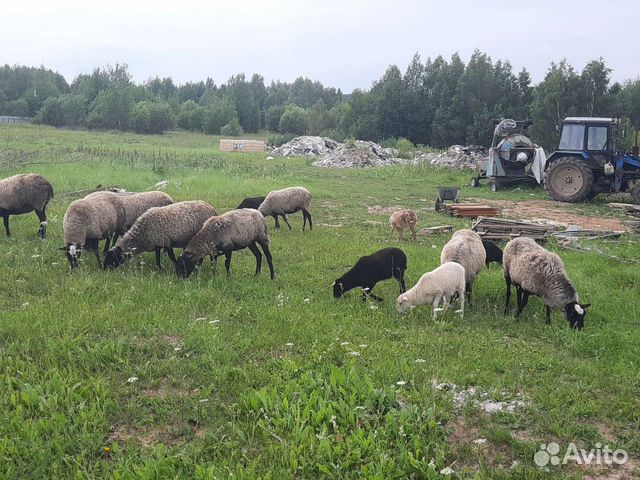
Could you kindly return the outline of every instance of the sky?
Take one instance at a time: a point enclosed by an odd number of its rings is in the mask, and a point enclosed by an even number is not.
[[[510,3],[466,0],[274,0],[201,1],[197,0],[109,0],[105,1],[85,0],[2,0],[0,4],[0,63],[47,67],[62,74],[70,83],[76,75],[110,64],[127,63],[135,81],[142,82],[154,76],[171,76],[176,84],[212,77],[218,85],[239,72],[262,74],[268,84],[272,80],[292,81],[299,76],[305,76],[348,93],[356,88],[367,89],[392,63],[404,70],[417,51],[423,60],[440,55],[448,58],[457,51],[466,62],[476,48],[487,53],[494,59],[509,60],[516,72],[526,66],[536,83],[543,79],[551,61],[567,59],[579,72],[590,59],[602,57],[613,71],[612,80],[636,79],[640,73],[640,49],[633,39],[640,26],[640,3],[636,0],[518,0]]]

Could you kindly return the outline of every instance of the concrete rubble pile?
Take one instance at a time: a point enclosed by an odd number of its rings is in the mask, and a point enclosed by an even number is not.
[[[426,162],[434,166],[452,168],[461,170],[472,169],[476,169],[478,162],[488,158],[488,154],[486,148],[478,146],[471,146],[453,145],[442,153],[420,153],[411,161],[412,165]]]
[[[271,153],[274,156],[282,156],[286,157],[299,156],[320,156],[335,150],[340,144],[336,141],[327,137],[313,136],[299,136],[286,143],[279,147],[274,149]]]

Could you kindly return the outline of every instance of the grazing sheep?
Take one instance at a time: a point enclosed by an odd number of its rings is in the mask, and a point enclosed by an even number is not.
[[[469,229],[464,229],[455,232],[450,240],[443,248],[441,255],[441,264],[449,262],[456,262],[464,267],[466,279],[466,291],[469,304],[471,304],[472,286],[476,276],[485,266],[486,254],[482,241],[478,234]]]
[[[38,232],[39,237],[44,239],[46,234],[47,219],[45,210],[50,200],[53,199],[54,194],[52,185],[42,176],[35,174],[20,174],[0,180],[0,215],[3,219],[5,229],[7,237],[11,236],[9,225],[9,219],[10,215],[17,215],[29,213],[34,210],[40,221],[40,226]]]
[[[104,239],[108,242],[113,235],[120,234],[125,216],[125,212],[121,202],[111,192],[99,192],[75,201],[70,204],[63,218],[64,246],[60,249],[64,251],[72,269],[78,267],[78,261],[83,248],[87,247],[95,253],[98,263],[102,267],[98,246],[100,240]]]
[[[491,262],[495,262],[502,265],[503,261],[503,251],[494,243],[490,241],[486,240],[482,240],[483,245],[485,249],[486,255],[486,261],[485,261],[487,268]]]
[[[377,282],[394,277],[400,283],[400,293],[404,293],[406,289],[404,279],[404,272],[407,267],[407,259],[405,253],[397,248],[391,247],[382,249],[370,255],[359,258],[355,265],[341,277],[335,280],[333,287],[333,292],[334,298],[338,298],[351,289],[358,287],[362,287],[362,301],[366,301],[367,294],[377,301],[383,301],[383,299],[371,293]]]
[[[311,194],[305,187],[292,187],[279,190],[271,191],[267,196],[258,209],[264,217],[273,216],[275,223],[275,228],[279,230],[280,226],[277,216],[281,216],[291,231],[291,227],[285,215],[294,213],[301,210],[303,214],[303,232],[308,219],[310,229],[312,229],[312,219],[309,210],[311,203]]]
[[[216,214],[215,208],[203,201],[184,201],[161,207],[155,207],[151,208],[141,215],[127,232],[117,241],[115,246],[107,252],[104,265],[105,269],[112,269],[124,263],[127,257],[142,252],[155,251],[157,268],[162,268],[160,261],[160,255],[163,248],[172,261],[177,262],[172,248],[184,248],[202,227],[205,221]]]
[[[262,204],[265,199],[265,197],[247,197],[238,205],[237,209],[248,208],[255,209],[257,210],[261,204]]]
[[[538,296],[543,300],[546,308],[546,323],[551,324],[551,308],[563,310],[571,328],[583,330],[586,310],[591,304],[580,304],[577,292],[567,275],[564,264],[558,255],[547,250],[535,243],[534,239],[523,237],[519,237],[508,242],[504,250],[503,269],[506,285],[505,316],[508,312],[511,292],[511,284],[516,285],[516,291],[518,308],[516,318],[520,315],[526,305],[530,294]]]
[[[256,258],[256,276],[260,273],[262,261],[262,255],[257,245],[261,246],[269,265],[271,280],[275,279],[271,253],[269,249],[269,240],[265,218],[256,209],[238,209],[208,219],[197,234],[193,237],[176,262],[176,273],[180,276],[186,278],[193,272],[197,263],[202,260],[204,256],[211,255],[216,259],[220,254],[225,254],[225,265],[228,276],[230,272],[232,252],[246,248],[249,248]]]
[[[141,215],[149,209],[155,207],[160,207],[169,205],[173,203],[173,199],[166,193],[158,191],[149,191],[151,192],[131,193],[126,192],[120,193],[116,193],[116,195],[123,205],[125,210],[125,219],[124,223],[125,231],[129,229]]]
[[[395,231],[399,231],[399,240],[403,240],[403,234],[405,229],[409,229],[412,233],[412,239],[416,240],[416,232],[417,216],[415,212],[408,209],[397,211],[391,214],[389,221],[389,225],[391,228],[391,232]]]
[[[454,297],[458,296],[460,304],[460,310],[455,313],[464,314],[465,272],[463,267],[458,263],[454,262],[447,262],[430,272],[424,274],[417,283],[416,285],[399,296],[397,300],[396,307],[397,312],[401,314],[405,313],[408,309],[423,304],[431,304],[433,309],[433,318],[435,319],[438,311],[443,311],[438,306],[442,298],[445,312]]]

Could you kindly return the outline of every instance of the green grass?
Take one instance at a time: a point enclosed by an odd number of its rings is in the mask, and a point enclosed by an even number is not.
[[[449,224],[461,229],[471,223],[438,215],[432,209],[438,185],[468,185],[468,173],[405,166],[359,170],[329,170],[312,167],[307,159],[267,159],[261,154],[221,154],[215,137],[174,132],[161,136],[67,131],[34,126],[0,127],[0,161],[2,177],[21,172],[38,172],[55,185],[47,240],[38,240],[36,215],[12,217],[13,239],[0,238],[0,477],[5,478],[386,478],[438,478],[438,470],[451,465],[457,478],[581,478],[582,471],[572,466],[552,467],[548,473],[533,465],[533,455],[541,442],[577,443],[590,449],[599,441],[627,450],[632,457],[640,452],[640,335],[638,327],[640,275],[637,265],[599,255],[563,250],[551,242],[548,247],[560,253],[583,301],[593,303],[584,332],[572,332],[557,311],[551,328],[544,325],[544,307],[533,297],[520,322],[502,315],[504,288],[500,269],[494,266],[478,276],[473,304],[462,321],[451,313],[434,323],[426,306],[399,317],[394,309],[397,286],[392,280],[375,287],[384,304],[362,304],[356,291],[337,301],[331,295],[331,283],[360,256],[396,244],[408,254],[407,285],[437,265],[447,234],[400,242],[388,234],[386,215],[368,214],[367,206],[405,206],[418,210],[420,227]],[[70,273],[62,252],[62,217],[72,198],[64,194],[100,184],[145,191],[161,180],[169,180],[168,192],[175,200],[204,199],[223,212],[236,206],[244,196],[262,195],[274,188],[304,184],[313,194],[314,231],[300,232],[301,215],[291,216],[293,230],[270,231],[277,279],[253,276],[254,258],[248,251],[235,253],[230,279],[207,266],[184,282],[169,269],[157,273],[152,253],[143,255],[114,272],[99,271],[92,255],[83,255],[80,270]],[[498,398],[523,394],[531,399],[530,406],[513,414],[482,415],[471,405],[456,410],[449,393],[432,388],[435,381],[479,388]],[[463,186],[461,197],[493,196],[505,199],[546,198],[542,190],[508,190],[492,194],[486,186],[477,191]],[[624,236],[619,242],[597,242],[595,247],[625,258],[638,258],[637,238]],[[576,208],[580,211],[603,210],[604,198]],[[488,439],[481,448],[472,441],[479,437]]]

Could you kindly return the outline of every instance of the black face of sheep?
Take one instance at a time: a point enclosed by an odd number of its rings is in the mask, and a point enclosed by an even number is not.
[[[586,311],[592,304],[581,304],[574,302],[565,305],[565,313],[566,317],[569,322],[570,328],[580,330],[584,329],[584,319],[586,315]]]
[[[196,263],[191,254],[187,252],[183,252],[178,258],[175,264],[176,272],[177,275],[183,278],[189,277],[196,267]]]
[[[114,247],[106,253],[104,261],[104,270],[116,268],[124,263],[126,259],[122,248],[118,247]]]
[[[495,262],[501,265],[503,262],[503,253],[501,249],[494,243],[486,240],[482,240],[483,245],[485,249],[486,255],[486,266],[488,267],[491,262]]]
[[[334,282],[333,287],[333,294],[334,298],[339,298],[343,295],[344,291],[344,286],[342,282],[340,282],[340,278]]]
[[[60,248],[60,250],[65,252],[65,255],[69,263],[71,269],[77,268],[79,265],[79,260],[81,253],[81,246],[79,245],[70,244]]]

